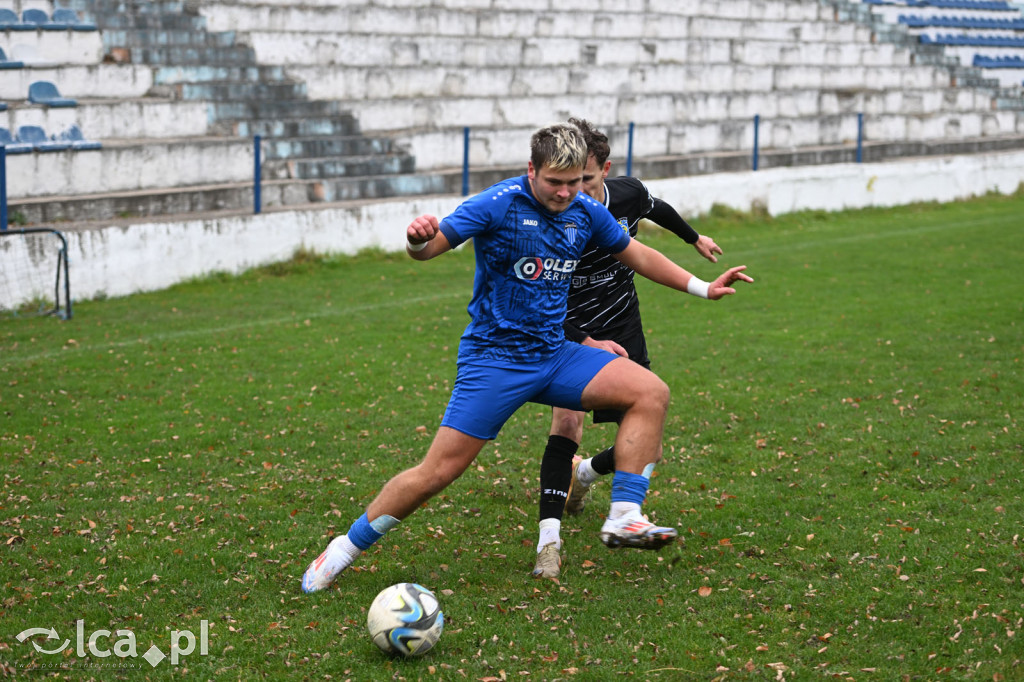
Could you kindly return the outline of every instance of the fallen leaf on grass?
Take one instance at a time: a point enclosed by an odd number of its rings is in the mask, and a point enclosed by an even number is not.
[[[701,586],[698,590],[698,594],[702,597],[707,597],[712,594],[713,590],[710,586]]]

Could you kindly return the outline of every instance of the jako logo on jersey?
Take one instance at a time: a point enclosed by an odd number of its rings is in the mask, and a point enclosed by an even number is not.
[[[515,264],[514,269],[518,278],[529,281],[541,279],[556,281],[569,279],[578,264],[578,260],[565,260],[553,258],[523,257]]]
[[[538,220],[534,219],[523,219],[523,225],[536,227],[539,225]]]

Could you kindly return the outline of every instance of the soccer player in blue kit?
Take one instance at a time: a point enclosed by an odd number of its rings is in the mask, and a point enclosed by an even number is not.
[[[429,260],[473,238],[477,266],[469,309],[471,320],[460,340],[455,384],[442,422],[423,460],[389,480],[345,534],[334,538],[306,570],[301,581],[304,592],[326,589],[360,554],[465,471],[488,440],[494,439],[507,419],[527,401],[576,410],[613,409],[624,412],[615,441],[616,453],[609,514],[599,534],[607,546],[634,545],[642,537],[644,547],[654,549],[675,541],[677,530],[649,523],[640,510],[650,481],[640,473],[657,459],[669,397],[668,387],[651,371],[605,350],[565,340],[563,325],[572,273],[588,243],[605,248],[637,273],[663,285],[713,300],[736,292],[731,285],[738,281],[752,282],[742,266],[732,267],[709,284],[695,277],[658,252],[632,239],[603,206],[579,191],[587,158],[587,145],[580,131],[572,124],[554,124],[533,134],[527,175],[503,181],[469,199],[442,221],[431,215],[419,216],[407,228],[407,253],[416,260]]]
[[[569,292],[565,331],[567,338],[582,344],[602,339],[607,349],[629,358],[647,369],[651,368],[633,272],[609,253],[597,247],[587,247],[574,273]],[[583,510],[588,489],[599,477],[615,471],[614,445],[587,459],[574,458],[583,434],[584,413],[556,407],[552,411],[551,427],[540,466],[539,533],[536,562],[532,574],[539,578],[559,578],[562,560],[561,521],[564,512],[572,515]],[[641,220],[645,219],[672,232],[695,248],[698,254],[715,264],[722,250],[711,237],[697,233],[671,205],[651,195],[645,184],[638,179],[627,176],[607,178],[611,167],[609,138],[586,120],[572,118],[568,121],[579,128],[588,146],[588,159],[583,173],[581,191],[605,206],[622,227],[635,237]],[[622,414],[613,410],[595,410],[593,414],[593,423],[617,422]],[[649,479],[654,465],[650,463],[642,474]],[[645,538],[637,538],[640,548],[644,548]]]

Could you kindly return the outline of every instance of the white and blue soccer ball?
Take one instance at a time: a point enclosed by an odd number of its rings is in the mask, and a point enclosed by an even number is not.
[[[390,586],[380,592],[370,606],[367,615],[367,626],[374,643],[385,653],[410,657],[423,655],[437,643],[443,630],[444,620],[439,601],[432,591],[416,583],[399,583]]]

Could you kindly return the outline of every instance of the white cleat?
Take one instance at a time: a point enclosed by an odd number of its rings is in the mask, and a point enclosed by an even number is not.
[[[674,542],[677,538],[677,532],[674,528],[658,526],[649,522],[642,517],[626,516],[615,519],[607,519],[603,525],[600,535],[601,541],[610,548],[631,547],[642,549],[658,550],[665,546]]]
[[[544,546],[537,555],[537,559],[532,574],[535,578],[557,579],[560,575],[560,569],[562,561],[559,548],[552,542]]]
[[[359,550],[349,541],[347,535],[343,535],[336,538],[328,545],[327,549],[312,562],[306,570],[302,578],[302,590],[307,594],[328,588],[340,573],[351,564],[355,557],[359,555]]]

